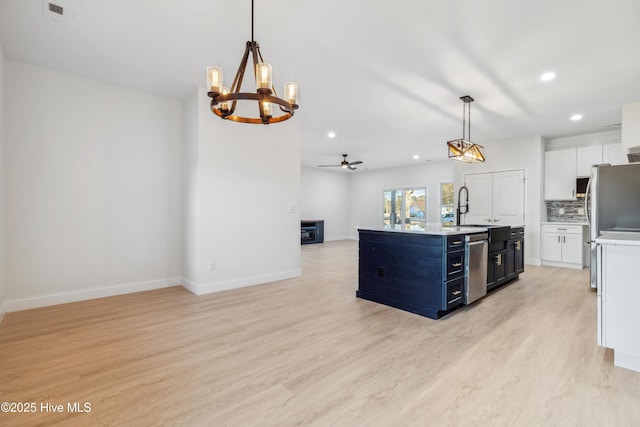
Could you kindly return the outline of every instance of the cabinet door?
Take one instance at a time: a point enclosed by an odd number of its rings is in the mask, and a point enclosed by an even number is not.
[[[515,246],[515,253],[514,257],[515,261],[515,274],[524,273],[524,239],[517,239]]]
[[[576,200],[576,149],[564,150],[545,152],[545,161],[544,188],[545,200]]]
[[[506,264],[507,262],[506,270],[506,274],[508,279],[510,279],[516,275],[516,249],[517,243],[516,245],[517,240],[509,240],[507,243],[507,249]]]
[[[640,311],[637,306],[640,299],[640,287],[638,283],[637,264],[640,257],[640,247],[636,246],[610,245],[603,245],[602,254],[603,274],[600,292],[602,296],[601,308],[603,336],[604,340],[603,346],[631,353],[640,354],[640,335],[637,331],[640,323]]]
[[[498,172],[493,174],[493,222],[499,225],[524,225],[524,207],[525,203],[524,194],[525,187],[524,170],[513,170],[515,171]]]
[[[589,177],[591,174],[591,169],[592,165],[601,164],[603,161],[603,150],[601,145],[582,147],[577,149],[576,167],[577,169],[576,173],[578,177]]]
[[[496,254],[496,259],[497,257],[495,268],[495,283],[499,283],[503,282],[506,278],[507,274],[507,249],[501,251]]]
[[[465,175],[465,184],[468,190],[469,196],[469,210],[468,214],[464,215],[462,222],[466,224],[488,224],[492,223],[492,200],[493,182],[492,173],[485,173],[481,174],[475,174]]]
[[[562,244],[561,237],[561,233],[543,232],[542,251],[542,259],[548,261],[562,262]]]
[[[583,249],[582,234],[562,234],[562,262],[582,264],[583,260]]]
[[[608,163],[612,165],[616,165],[627,164],[627,159],[623,152],[622,146],[621,142],[616,144],[607,144],[602,146],[603,150],[602,163]]]

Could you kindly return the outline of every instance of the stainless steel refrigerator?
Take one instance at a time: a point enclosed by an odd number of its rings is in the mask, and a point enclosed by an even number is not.
[[[609,231],[634,232],[640,233],[640,162],[623,165],[597,165],[593,167],[585,198],[585,209],[590,228],[590,247],[591,261],[590,265],[591,287],[596,289],[597,267],[596,259],[597,247],[595,240],[602,232]]]

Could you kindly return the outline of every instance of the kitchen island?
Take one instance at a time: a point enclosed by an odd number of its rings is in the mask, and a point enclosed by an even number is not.
[[[357,297],[380,303],[431,318],[437,319],[456,309],[465,303],[465,278],[468,261],[465,254],[465,237],[489,232],[490,226],[443,226],[439,224],[427,224],[424,229],[386,229],[382,227],[359,228],[359,277]],[[509,256],[506,240],[501,253],[496,255],[489,253],[486,270],[488,290],[517,278],[523,267],[522,243],[513,244],[516,257]],[[495,267],[496,264],[501,274],[498,279]],[[508,274],[512,269],[514,274]]]
[[[487,228],[475,227],[445,227],[439,224],[427,224],[425,229],[409,229],[359,228],[359,284],[356,296],[435,319],[439,318],[461,305],[463,301],[465,266],[464,235],[486,232]]]

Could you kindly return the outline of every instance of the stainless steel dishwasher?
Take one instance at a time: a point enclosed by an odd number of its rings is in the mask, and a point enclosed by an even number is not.
[[[487,291],[487,274],[488,252],[488,236],[485,232],[481,234],[474,234],[465,236],[465,277],[464,304],[469,304],[486,295]]]

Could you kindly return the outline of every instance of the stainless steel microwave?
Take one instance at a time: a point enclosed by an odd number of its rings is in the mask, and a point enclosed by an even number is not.
[[[577,178],[576,183],[576,196],[579,198],[584,198],[587,188],[588,183],[590,178]]]

